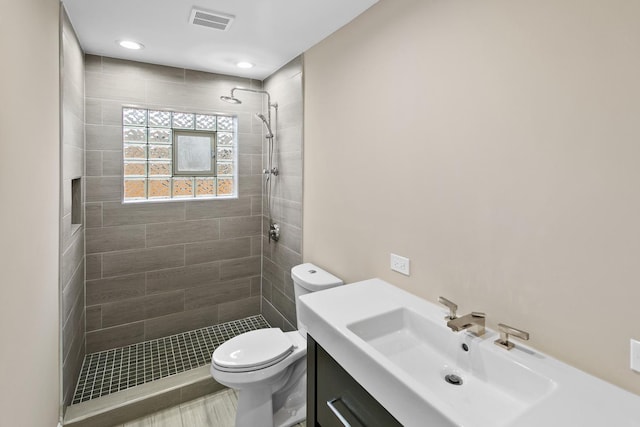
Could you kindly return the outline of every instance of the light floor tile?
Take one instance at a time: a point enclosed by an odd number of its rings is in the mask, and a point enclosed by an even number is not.
[[[181,412],[179,405],[171,408],[157,412],[146,417],[124,424],[124,427],[167,427],[171,426],[176,427],[183,427]]]
[[[113,427],[234,427],[237,404],[237,394],[235,390],[227,389],[171,408],[160,411],[128,423]],[[298,424],[293,427],[306,427],[306,421]]]
[[[180,409],[182,416],[183,425],[195,427],[207,427],[211,426],[228,427],[233,427],[235,420],[235,414],[237,406],[237,398],[233,390],[225,390],[225,391],[213,394],[189,403],[181,405]]]

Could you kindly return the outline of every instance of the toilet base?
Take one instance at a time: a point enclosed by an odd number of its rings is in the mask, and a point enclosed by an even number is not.
[[[273,411],[274,427],[290,427],[306,419],[306,358],[297,363],[292,370],[288,384],[273,395]]]
[[[293,367],[275,384],[264,387],[251,387],[239,389],[239,393],[235,427],[290,427],[306,419],[306,359],[297,361]],[[279,391],[273,393],[274,388]]]
[[[273,415],[274,427],[291,427],[305,420],[306,418],[306,404],[294,411],[282,409]]]
[[[268,389],[242,389],[239,394],[237,411],[236,414],[235,427],[290,427],[303,421],[306,419],[306,403],[296,406],[286,405],[282,407],[274,413],[273,410],[273,396]]]
[[[239,391],[238,403],[235,423],[235,427],[273,427],[271,421],[273,416],[272,401],[270,388],[250,388]]]

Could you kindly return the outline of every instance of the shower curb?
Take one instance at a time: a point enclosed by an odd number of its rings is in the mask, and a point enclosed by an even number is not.
[[[69,406],[65,413],[63,426],[72,427],[113,427],[139,418],[160,410],[175,406],[221,390],[227,388],[217,382],[209,375],[210,364],[191,370],[94,399]]]

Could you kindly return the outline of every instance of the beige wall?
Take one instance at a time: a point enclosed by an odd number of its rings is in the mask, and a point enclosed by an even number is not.
[[[629,338],[640,339],[640,262],[640,167],[640,108],[639,3],[635,1],[538,1],[382,0],[375,7],[305,54],[304,259],[326,267],[350,282],[377,276],[432,302],[441,294],[459,303],[461,312],[486,311],[490,328],[501,322],[530,331],[532,346],[634,392],[640,394],[640,375],[629,370]],[[412,275],[408,278],[389,271],[390,251],[411,258]]]
[[[59,178],[60,147],[59,142],[59,108],[58,35],[59,7],[57,0],[2,1],[0,19],[0,54],[2,61],[0,84],[0,189],[2,204],[0,211],[0,340],[2,348],[0,356],[0,426],[33,426],[52,427],[57,424],[59,412],[59,317],[58,306]]]

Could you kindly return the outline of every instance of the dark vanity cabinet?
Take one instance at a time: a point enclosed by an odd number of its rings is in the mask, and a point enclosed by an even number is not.
[[[307,336],[307,426],[312,427],[318,426],[325,427],[385,427],[402,426],[399,422],[342,368],[312,337]]]

